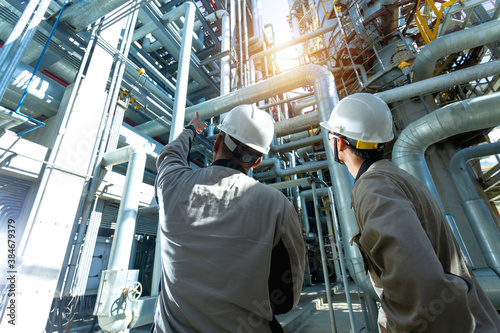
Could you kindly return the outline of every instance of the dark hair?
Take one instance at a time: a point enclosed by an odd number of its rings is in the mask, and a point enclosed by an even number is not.
[[[359,149],[355,148],[352,144],[347,144],[348,148],[357,156],[366,160],[377,159],[375,160],[382,159],[384,155],[384,149],[376,150],[378,149]]]
[[[245,163],[241,161],[238,157],[234,155],[232,151],[228,148],[224,142],[225,136],[226,135],[224,132],[220,132],[219,136],[220,135],[223,142],[221,142],[220,148],[222,151],[222,156],[227,159],[229,159],[238,163],[245,169],[249,169],[254,165],[256,161],[254,162]],[[259,158],[262,157],[262,153],[259,152],[245,145],[233,137],[230,138],[239,146],[244,147],[242,151],[247,151],[253,155],[259,156]]]
[[[336,133],[337,136],[343,139],[347,142],[347,146],[351,152],[355,155],[366,160],[370,160],[373,159],[378,160],[383,158],[384,154],[384,146],[386,145],[379,145],[380,149],[360,149],[356,148],[357,141],[353,139],[350,139],[343,135],[339,134]]]

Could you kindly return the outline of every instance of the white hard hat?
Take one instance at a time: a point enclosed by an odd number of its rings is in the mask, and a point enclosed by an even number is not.
[[[226,116],[218,127],[219,129],[247,146],[261,153],[266,154],[268,153],[270,144],[273,138],[274,132],[274,128],[273,121],[270,115],[264,111],[260,110],[256,106],[244,104],[233,108]]]
[[[366,93],[357,93],[346,97],[339,102],[333,110],[328,121],[320,125],[328,130],[358,141],[362,143],[385,143],[391,141],[394,137],[392,129],[392,116],[388,105],[380,98],[374,95]],[[369,145],[365,145],[360,149],[375,149]]]

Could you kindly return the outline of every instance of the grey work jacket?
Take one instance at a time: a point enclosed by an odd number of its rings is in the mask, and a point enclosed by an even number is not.
[[[425,186],[415,178],[389,161],[381,160],[376,162],[355,182],[351,194],[352,204],[360,232],[354,237],[375,286],[383,289],[381,300],[381,305],[387,316],[387,332],[463,333],[476,332],[500,332],[500,323],[499,316],[479,285],[468,265],[448,225],[440,206]]]
[[[195,133],[186,128],[178,138],[163,148],[157,160],[158,172],[156,186],[160,212],[162,273],[161,288],[156,309],[155,322],[157,332],[270,332],[269,323],[275,314],[287,312],[298,303],[304,274],[305,248],[296,212],[293,206],[282,193],[249,177],[240,171],[223,166],[215,166],[194,170],[189,167],[188,159],[190,144]]]

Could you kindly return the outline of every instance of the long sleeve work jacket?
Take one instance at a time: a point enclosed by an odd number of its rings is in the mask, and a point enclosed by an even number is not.
[[[270,332],[269,324],[274,315],[289,311],[299,300],[304,272],[305,248],[297,216],[293,206],[282,193],[249,177],[242,172],[229,167],[216,165],[207,168],[192,170],[188,162],[189,149],[194,133],[186,128],[178,138],[163,148],[157,160],[158,175],[156,181],[156,188],[160,209],[162,269],[161,290],[157,304],[155,324],[157,332]]]
[[[387,316],[387,331],[396,333],[414,332],[439,333],[500,332],[499,316],[479,285],[467,263],[448,225],[441,208],[428,189],[415,178],[389,161],[381,160],[376,162],[355,182],[351,194],[352,202],[360,233],[354,236],[354,240],[358,245],[375,287],[382,288],[381,305]]]

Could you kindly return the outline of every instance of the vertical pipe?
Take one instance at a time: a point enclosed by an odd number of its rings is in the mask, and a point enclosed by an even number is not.
[[[336,333],[336,326],[333,309],[331,297],[331,290],[327,266],[327,261],[324,244],[322,229],[318,208],[317,195],[316,190],[316,186],[315,182],[312,182],[313,202],[315,213],[317,229],[318,237],[320,248],[320,252],[322,260],[322,266],[324,278],[324,282],[326,291],[326,295],[329,308],[330,324],[331,322],[332,333]]]
[[[238,35],[239,53],[239,57],[240,81],[240,87],[244,86],[244,82],[243,61],[243,48],[242,27],[241,29],[242,21],[242,2],[245,0],[238,0]]]
[[[52,0],[42,0],[36,10],[31,21],[28,26],[26,31],[20,42],[19,46],[15,52],[10,62],[7,66],[5,70],[1,75],[0,84],[0,100],[2,99],[6,89],[11,79],[12,75],[17,67],[27,47],[33,36],[48,7]]]
[[[229,54],[221,59],[221,70],[220,93],[222,96],[230,92],[230,73]],[[230,51],[230,20],[229,15],[226,11],[222,17],[222,25],[221,48],[221,52]]]
[[[333,194],[331,188],[327,186],[327,184],[323,182],[327,189],[328,189],[330,204],[331,211],[335,233],[336,245],[337,243],[340,264],[341,268],[344,287],[346,298],[348,304],[349,312],[349,317],[352,331],[357,333],[354,317],[351,298],[350,293],[349,282],[348,282],[344,255],[342,249],[342,243],[340,237],[340,230],[337,217],[336,212],[334,205],[334,199]]]
[[[242,0],[243,8],[242,7],[243,22],[243,26],[244,28],[243,33],[244,39],[243,37],[244,47],[244,58],[242,64],[243,64],[245,79],[244,81],[246,86],[249,84],[248,67],[249,52],[248,47],[248,29],[247,24],[248,26],[247,19],[247,5],[246,0]]]
[[[191,2],[185,2],[184,6],[186,10],[185,15],[185,22],[183,30],[183,38],[180,51],[177,80],[174,103],[174,107],[170,131],[169,142],[173,141],[182,131],[184,124],[184,120],[187,92],[187,88],[189,76],[189,67],[191,59],[191,51],[195,12],[195,4]]]
[[[230,0],[230,48],[231,52],[236,49],[236,0]],[[231,71],[233,83],[231,85],[232,89],[236,87],[235,80],[236,76],[236,69],[232,69]]]
[[[117,225],[114,236],[109,259],[108,270],[127,270],[129,266],[130,255],[134,238],[140,191],[146,162],[146,153],[134,147],[128,146],[105,154],[103,158],[103,166],[110,166],[129,161],[125,182],[123,190],[123,194],[117,218]]]

